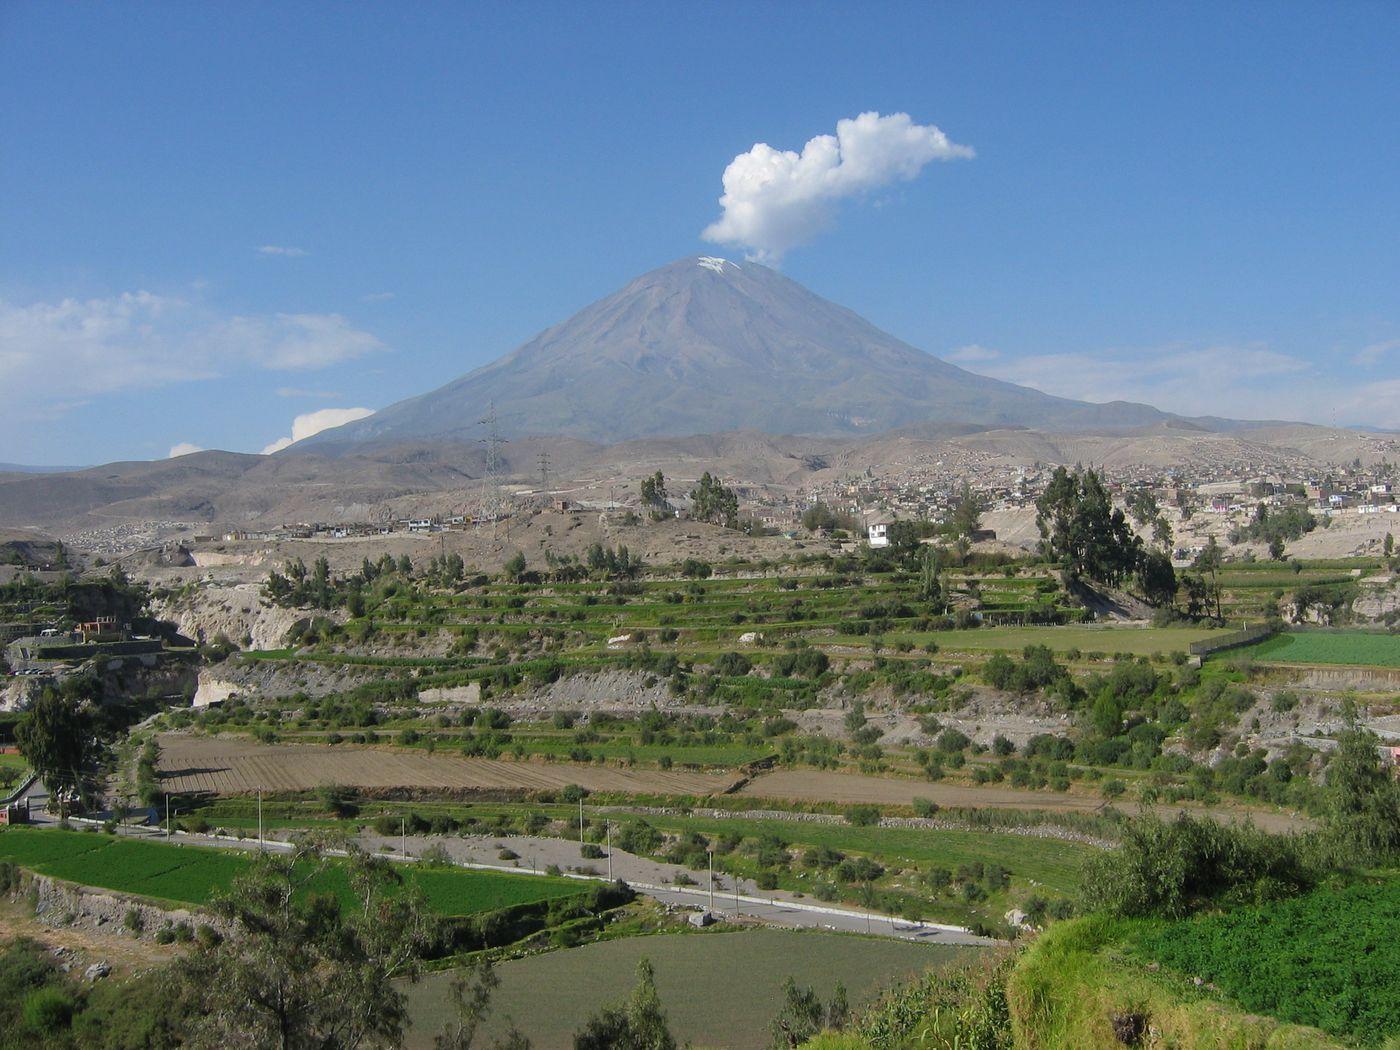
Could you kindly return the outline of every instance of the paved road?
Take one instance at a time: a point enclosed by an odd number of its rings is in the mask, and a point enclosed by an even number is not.
[[[719,919],[739,917],[787,926],[869,934],[926,943],[987,946],[997,943],[960,927],[931,923],[916,923],[883,914],[830,905],[782,891],[762,891],[750,880],[739,880],[738,887],[722,873],[715,873],[713,898],[710,891],[709,873],[605,848],[603,859],[583,859],[577,840],[519,836],[428,836],[384,837],[368,831],[357,840],[364,849],[397,860],[413,861],[431,846],[442,845],[455,863],[467,867],[539,875],[556,865],[565,876],[595,880],[620,878],[642,893],[673,906],[712,912]],[[248,850],[258,848],[257,839],[237,839],[177,832],[171,842]],[[128,824],[118,833],[139,838],[164,838],[159,827]],[[58,821],[35,804],[31,817],[38,826],[55,826]],[[266,845],[273,848],[290,848],[288,841],[269,838]],[[517,854],[519,859],[502,861],[499,854],[506,848]],[[696,885],[675,885],[676,876],[682,874]]]

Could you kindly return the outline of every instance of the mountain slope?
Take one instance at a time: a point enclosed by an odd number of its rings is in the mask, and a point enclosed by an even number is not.
[[[396,403],[370,417],[318,435],[294,447],[334,452],[360,445],[426,440],[469,440],[481,436],[479,421],[493,405],[504,436],[560,434],[604,442],[746,429],[778,434],[837,435],[871,433],[927,422],[1069,430],[1139,427],[1168,417],[1151,407],[1120,402],[1100,406],[1066,399],[967,372],[908,345],[761,264],[691,257],[652,271],[497,360],[427,394]]]

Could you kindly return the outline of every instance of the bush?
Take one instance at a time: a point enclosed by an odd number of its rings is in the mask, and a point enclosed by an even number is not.
[[[1084,867],[1080,896],[1086,908],[1126,917],[1180,917],[1208,904],[1239,904],[1286,898],[1312,887],[1319,877],[1311,842],[1296,836],[1274,836],[1248,825],[1227,825],[1182,814],[1170,824],[1152,816],[1137,817],[1123,825],[1120,848],[1093,855]]]
[[[881,818],[881,812],[879,807],[875,805],[854,805],[846,808],[843,814],[847,823],[856,826],[870,826],[877,825]]]
[[[74,1011],[74,1004],[67,992],[55,987],[44,987],[31,992],[24,1000],[22,1014],[25,1024],[33,1031],[47,1035],[56,1034],[70,1025]]]

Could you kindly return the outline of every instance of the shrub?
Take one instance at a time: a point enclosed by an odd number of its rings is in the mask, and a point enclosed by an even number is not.
[[[843,815],[846,821],[853,826],[872,826],[878,824],[881,818],[881,812],[879,807],[875,805],[855,805],[845,808]]]
[[[1313,886],[1319,874],[1311,852],[1311,843],[1299,837],[1271,835],[1248,825],[1227,825],[1182,814],[1170,824],[1152,816],[1137,817],[1123,825],[1120,848],[1093,855],[1084,867],[1080,897],[1087,908],[1127,917],[1179,917],[1210,903],[1254,903],[1291,896]]]
[[[74,1011],[74,1004],[67,992],[55,987],[42,987],[30,993],[24,1000],[22,1014],[25,1023],[31,1030],[47,1035],[56,1034],[70,1025]]]

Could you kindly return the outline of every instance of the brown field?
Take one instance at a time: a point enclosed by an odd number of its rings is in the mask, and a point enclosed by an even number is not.
[[[382,747],[263,744],[244,738],[165,734],[160,737],[162,787],[168,791],[230,795],[258,791],[301,791],[329,784],[366,789],[554,791],[570,783],[595,791],[638,794],[705,795],[722,792],[737,781],[737,774],[625,769],[574,764],[483,759]]]
[[[910,805],[915,797],[930,799],[941,807],[1022,809],[1090,813],[1105,806],[1104,799],[1091,795],[1043,791],[1029,791],[997,786],[973,786],[810,770],[778,770],[755,778],[737,793],[742,795],[801,802],[872,803],[886,805]],[[1224,820],[1252,819],[1259,827],[1273,831],[1294,830],[1309,823],[1306,819],[1282,812],[1230,806],[1210,807],[1161,805],[1150,807],[1162,817],[1182,812]],[[1136,811],[1136,804],[1125,799],[1116,804],[1121,810]]]

